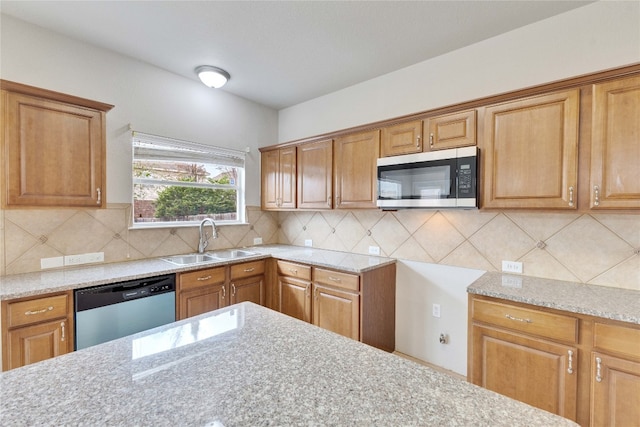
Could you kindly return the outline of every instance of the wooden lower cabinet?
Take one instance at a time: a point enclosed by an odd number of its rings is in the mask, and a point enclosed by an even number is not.
[[[473,367],[471,382],[491,390],[555,414],[574,420],[576,419],[577,372],[573,367],[569,370],[569,365],[574,363],[578,356],[577,348],[529,337],[499,329],[475,325],[472,332],[474,352],[472,362]]]
[[[358,274],[354,274],[314,267],[308,265],[277,260],[277,288],[279,305],[276,309],[283,313],[342,335],[387,351],[395,351],[395,263]]]
[[[261,260],[205,269],[178,274],[176,301],[176,319],[180,320],[218,309],[231,304],[248,301],[263,305],[265,301],[265,279],[264,272],[265,260]]]
[[[477,295],[469,295],[468,381],[481,386],[575,421],[584,426],[602,427],[611,426],[640,427],[640,325],[582,315]]]
[[[60,294],[49,295],[6,301],[2,302],[2,365],[4,371],[44,360],[73,351],[74,346],[73,323],[73,297],[70,291]]]

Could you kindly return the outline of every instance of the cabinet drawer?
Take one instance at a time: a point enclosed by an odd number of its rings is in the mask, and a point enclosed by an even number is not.
[[[317,268],[315,268],[313,277],[315,282],[331,286],[338,287],[355,291],[360,291],[359,282],[359,276],[350,274]]]
[[[205,269],[189,272],[179,274],[179,290],[191,289],[203,286],[224,283],[225,281],[225,267],[217,267],[215,268]]]
[[[260,260],[258,261],[250,262],[239,264],[231,265],[230,270],[230,277],[232,280],[264,274],[265,268],[265,260]]]
[[[8,316],[8,328],[25,325],[32,324],[47,320],[51,320],[66,317],[69,312],[69,299],[68,294],[57,295],[32,299],[24,301],[9,303],[7,304]]]
[[[640,329],[636,329],[622,326],[599,323],[595,323],[594,328],[594,349],[625,355],[640,360]]]
[[[278,275],[293,277],[305,280],[311,280],[311,268],[310,266],[278,260],[277,265]]]
[[[523,332],[548,338],[573,343],[577,343],[578,330],[578,319],[567,316],[513,306],[508,304],[473,299],[472,316],[474,321],[484,322]]]

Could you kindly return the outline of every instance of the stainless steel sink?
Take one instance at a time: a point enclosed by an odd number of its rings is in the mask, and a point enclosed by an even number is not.
[[[252,256],[257,255],[256,253],[242,250],[223,250],[219,251],[208,252],[207,254],[216,258],[221,259],[234,259]]]
[[[190,254],[188,255],[181,255],[164,258],[164,260],[177,265],[186,265],[202,263],[211,261],[215,261],[219,259],[208,254]]]

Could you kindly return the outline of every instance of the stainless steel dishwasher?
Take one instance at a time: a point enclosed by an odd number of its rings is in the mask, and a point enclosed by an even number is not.
[[[75,295],[75,349],[78,350],[159,326],[170,323],[175,321],[175,275],[172,274],[76,290]]]

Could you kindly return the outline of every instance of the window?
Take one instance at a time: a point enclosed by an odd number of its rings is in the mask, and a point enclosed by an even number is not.
[[[133,158],[133,228],[167,226],[194,225],[206,218],[212,218],[217,224],[244,223],[244,178],[245,152],[209,146],[152,135],[136,132],[132,133]]]

